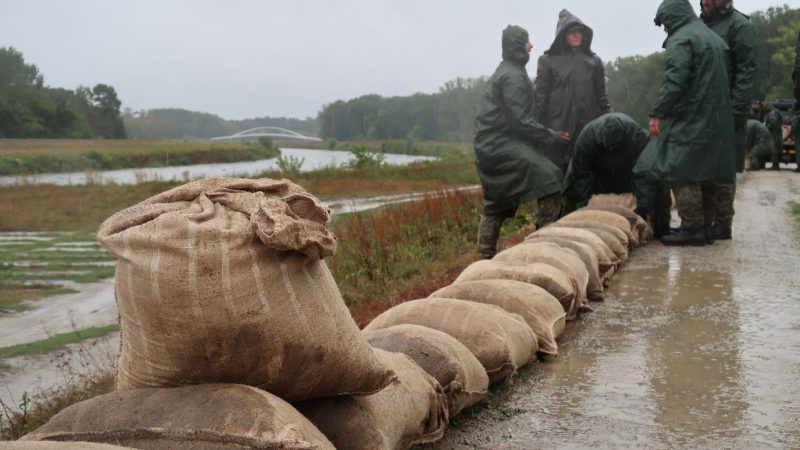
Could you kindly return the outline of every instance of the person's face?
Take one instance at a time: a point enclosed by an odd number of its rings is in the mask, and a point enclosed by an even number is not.
[[[530,40],[526,40],[525,44],[524,45],[525,51],[529,54],[530,54],[533,48],[533,45]]]
[[[701,0],[704,12],[708,13],[709,14],[713,14],[714,12],[714,0]]]
[[[569,46],[574,47],[581,47],[583,39],[583,32],[579,29],[573,29],[567,31],[566,38],[567,42]]]
[[[751,108],[754,110],[760,110],[762,106],[760,103],[754,102],[751,104]]]

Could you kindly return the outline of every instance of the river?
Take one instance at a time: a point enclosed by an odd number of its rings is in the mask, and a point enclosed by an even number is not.
[[[212,177],[243,177],[254,176],[264,171],[277,169],[277,158],[263,160],[228,163],[203,164],[184,166],[176,166],[126,169],[107,171],[94,171],[67,173],[41,174],[25,176],[8,176],[0,177],[0,186],[32,184],[78,185],[104,183],[135,184],[151,181],[184,181]],[[304,172],[320,169],[331,166],[340,166],[354,157],[349,151],[281,148],[281,152],[284,158],[302,159],[303,163],[300,170]],[[434,159],[434,157],[413,155],[385,154],[385,164],[405,165],[415,161]]]

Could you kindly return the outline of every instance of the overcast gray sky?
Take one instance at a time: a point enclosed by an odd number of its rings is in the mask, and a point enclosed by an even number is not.
[[[529,30],[534,47],[528,72],[535,75],[537,57],[552,43],[559,10],[567,8],[595,30],[593,50],[606,62],[621,56],[658,52],[665,36],[652,22],[659,0],[399,0],[134,0],[0,0],[0,46],[13,46],[42,71],[46,85],[73,89],[79,85],[109,84],[115,87],[124,106],[135,110],[172,107],[208,112],[230,119],[267,116],[314,117],[324,104],[371,93],[387,96],[434,92],[445,82],[458,76],[473,77],[491,74],[500,59],[500,34],[505,25],[516,24]],[[800,6],[800,0],[734,0],[737,8],[746,13],[778,5]],[[698,10],[699,0],[691,3]]]

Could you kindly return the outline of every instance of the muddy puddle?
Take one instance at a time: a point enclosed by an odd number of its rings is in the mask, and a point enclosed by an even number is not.
[[[700,248],[668,248],[655,243],[639,249],[613,281],[604,304],[595,305],[595,313],[569,325],[560,340],[559,357],[531,365],[497,401],[506,414],[482,414],[449,428],[443,442],[426,448],[479,448],[502,449],[617,447],[682,448],[797,448],[800,444],[800,285],[795,270],[800,261],[800,230],[787,211],[787,200],[800,201],[792,183],[798,175],[755,173],[743,180],[737,193],[735,239]]]

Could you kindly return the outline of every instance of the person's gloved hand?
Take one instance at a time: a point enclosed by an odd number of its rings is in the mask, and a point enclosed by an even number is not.
[[[746,127],[747,119],[748,119],[746,115],[742,115],[736,114],[734,116],[734,127],[735,131],[738,131]]]

